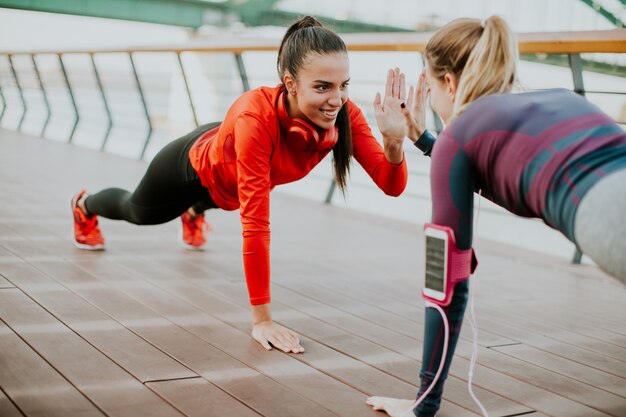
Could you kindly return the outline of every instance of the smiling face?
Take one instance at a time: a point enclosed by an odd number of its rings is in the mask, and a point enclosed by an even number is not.
[[[347,55],[343,53],[319,54],[310,52],[305,64],[298,70],[297,79],[287,73],[283,80],[288,92],[287,107],[288,114],[292,118],[300,118],[324,130],[334,128],[339,111],[348,99],[349,64]]]

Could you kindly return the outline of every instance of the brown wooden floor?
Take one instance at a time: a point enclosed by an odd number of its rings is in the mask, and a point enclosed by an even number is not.
[[[415,394],[421,357],[424,307],[419,294],[421,228],[276,193],[272,200],[273,307],[275,320],[301,333],[307,353],[297,356],[265,351],[249,337],[250,319],[241,263],[239,213],[218,211],[208,214],[214,228],[207,251],[199,253],[182,250],[177,243],[177,223],[145,228],[102,219],[108,250],[96,254],[75,249],[71,244],[70,195],[85,185],[92,191],[107,186],[134,187],[146,164],[0,129],[0,416],[68,416],[89,415],[128,416],[377,416],[364,403],[369,394],[410,398]],[[475,278],[479,336],[479,364],[475,372],[475,391],[492,416],[626,416],[626,287],[590,266],[570,266],[566,261],[481,240],[477,244],[481,265]],[[470,327],[466,323],[447,385],[441,416],[476,416],[479,412],[465,388],[472,347]]]

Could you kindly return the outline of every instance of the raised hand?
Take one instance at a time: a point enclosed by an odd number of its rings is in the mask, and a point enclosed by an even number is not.
[[[374,408],[372,410],[385,411],[390,417],[413,417],[415,416],[412,410],[413,401],[384,397],[373,396],[366,399],[366,403]]]
[[[398,68],[388,70],[384,99],[381,103],[381,97],[380,92],[376,94],[373,105],[374,105],[375,115],[379,130],[382,134],[386,145],[388,141],[398,142],[401,146],[406,134],[406,127],[404,111],[406,90],[405,85],[405,76]]]
[[[407,135],[414,143],[420,137],[426,128],[426,103],[429,92],[425,81],[425,71],[424,69],[420,75],[415,89],[411,86],[409,89],[409,93],[407,99],[405,112],[404,112],[407,131]]]
[[[294,332],[272,321],[263,321],[253,325],[252,336],[257,341],[267,350],[271,350],[273,346],[287,353],[303,353],[304,349],[300,344],[298,335]]]

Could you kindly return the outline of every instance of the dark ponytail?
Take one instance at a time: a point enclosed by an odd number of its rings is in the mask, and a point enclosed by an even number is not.
[[[323,26],[321,22],[310,16],[305,16],[294,23],[289,27],[282,41],[278,52],[277,69],[280,80],[284,83],[284,77],[287,72],[297,81],[299,71],[306,62],[312,52],[321,55],[337,53],[347,54],[347,49],[342,39],[333,31]],[[339,135],[337,144],[333,148],[333,163],[336,183],[344,194],[349,173],[351,160],[353,153],[350,119],[348,109],[348,102],[339,111],[336,123]]]
[[[338,128],[339,136],[338,142],[333,148],[333,164],[335,175],[335,180],[341,191],[345,196],[347,177],[349,176],[350,164],[353,153],[350,116],[348,107],[350,103],[346,102],[339,112],[337,118],[336,124]]]

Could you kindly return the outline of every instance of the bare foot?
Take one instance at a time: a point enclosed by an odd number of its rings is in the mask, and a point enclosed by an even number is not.
[[[411,407],[414,401],[384,397],[373,396],[368,398],[366,402],[368,405],[372,406],[374,410],[385,411],[390,417],[415,417]]]

